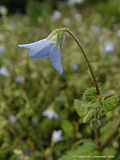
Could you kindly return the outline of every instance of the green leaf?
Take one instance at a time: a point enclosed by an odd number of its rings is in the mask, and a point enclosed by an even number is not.
[[[90,121],[93,116],[94,114],[95,116],[96,110],[97,106],[98,108],[98,103],[84,102],[80,102],[79,100],[75,100],[74,105],[75,110],[80,117],[82,119],[83,123],[88,123],[86,122]]]
[[[89,104],[87,103],[83,103],[79,100],[75,100],[74,105],[74,107],[79,116],[82,118],[88,113]]]
[[[83,123],[85,123],[89,122],[92,118],[95,112],[96,111],[92,109],[92,110],[89,111],[83,119]]]
[[[118,96],[112,96],[110,97],[109,97],[103,101],[103,109],[107,112],[112,111],[118,104],[119,100]]]
[[[82,97],[83,101],[94,102],[96,101],[96,89],[94,88],[90,88],[88,89],[87,89],[83,95],[83,99]]]
[[[116,149],[112,147],[108,147],[104,149],[102,155],[105,156],[106,156],[106,158],[110,159],[111,156],[111,159],[115,157],[116,151]]]
[[[79,146],[75,149],[69,151],[63,156],[58,160],[78,160],[82,159],[82,160],[87,158],[87,160],[91,160],[93,158],[91,157],[100,156],[100,154],[98,150],[97,152],[96,146],[93,142],[89,141],[87,142],[86,142],[83,144]],[[99,160],[99,158],[97,159]]]
[[[74,134],[74,128],[72,124],[73,123],[71,123],[67,120],[62,120],[62,128],[64,132],[64,134],[68,137],[72,137]]]

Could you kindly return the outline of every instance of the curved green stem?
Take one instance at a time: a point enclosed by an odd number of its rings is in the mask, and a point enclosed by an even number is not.
[[[74,35],[73,32],[70,32],[72,31],[67,28],[59,28],[61,29],[56,29],[55,32],[63,31],[69,33],[70,36],[74,39],[81,51],[83,55],[89,69],[91,75],[96,88],[97,95],[100,95],[100,91],[97,80],[96,79],[91,65],[88,59],[84,49],[83,48],[80,42],[79,38]]]

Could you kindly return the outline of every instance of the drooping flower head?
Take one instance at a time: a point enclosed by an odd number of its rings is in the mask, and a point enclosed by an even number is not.
[[[52,64],[55,69],[61,74],[63,74],[63,67],[61,61],[60,47],[61,47],[65,33],[68,33],[74,40],[78,46],[81,51],[82,54],[84,58],[86,63],[87,63],[88,68],[93,80],[94,84],[96,88],[97,95],[100,95],[100,91],[99,86],[95,77],[94,72],[87,56],[85,51],[80,42],[79,38],[75,35],[74,34],[69,28],[59,28],[61,29],[57,29],[51,33],[48,37],[42,40],[29,44],[18,45],[19,47],[28,48],[29,50],[29,54],[31,58],[50,58]]]
[[[61,60],[61,55],[60,50],[62,43],[63,38],[63,34],[61,33],[58,34],[58,33],[54,31],[46,38],[29,44],[24,44],[18,45],[18,47],[25,48],[29,49],[29,57],[33,59],[44,58],[49,58],[54,68],[61,74],[63,74],[63,68]]]

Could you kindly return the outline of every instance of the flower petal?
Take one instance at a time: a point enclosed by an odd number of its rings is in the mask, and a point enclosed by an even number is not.
[[[54,68],[61,74],[63,74],[64,70],[63,72],[63,67],[61,61],[61,54],[59,48],[58,48],[53,45],[53,47],[52,47],[49,57],[50,55],[50,59]]]
[[[63,74],[63,67],[61,61],[61,56],[59,48],[56,47],[52,41],[47,38],[36,42],[35,42],[28,44],[24,44],[18,45],[18,47],[25,48],[29,49],[29,56],[34,59],[41,58],[50,58],[51,61],[54,68],[61,74]]]
[[[42,40],[28,44],[18,45],[18,47],[25,48],[29,49],[29,55],[30,57],[35,59],[36,58],[47,58],[49,56],[49,52],[52,46],[52,44],[46,39],[44,39]]]

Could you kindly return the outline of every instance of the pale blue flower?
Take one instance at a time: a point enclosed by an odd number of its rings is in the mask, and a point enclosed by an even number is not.
[[[78,71],[80,66],[78,65],[80,64],[73,64],[72,63],[71,68],[73,72],[77,72]]]
[[[44,116],[49,118],[47,119],[58,119],[59,117],[57,113],[53,110],[52,109],[48,109],[46,110],[41,114]]]
[[[113,53],[115,49],[115,44],[113,42],[110,41],[106,42],[105,42],[103,47],[105,48],[103,48],[106,53]]]
[[[3,76],[8,77],[10,75],[8,69],[5,67],[1,67],[0,70],[0,76]]]
[[[68,4],[71,5],[80,4],[84,2],[84,0],[68,0]]]
[[[0,47],[0,55],[4,54],[6,50],[5,47],[1,46]]]
[[[56,10],[53,12],[52,19],[53,21],[57,21],[58,20],[62,17],[62,13],[60,11]]]
[[[62,130],[54,130],[52,134],[52,142],[58,142],[62,140],[63,138],[62,134]]]
[[[60,50],[57,46],[57,44],[52,41],[50,41],[47,37],[46,39],[40,40],[39,41],[28,44],[17,45],[19,46],[17,47],[25,48],[29,49],[29,54],[30,58],[34,59],[43,58],[49,58],[54,68],[61,74],[63,74],[63,69],[61,61],[61,55]]]

